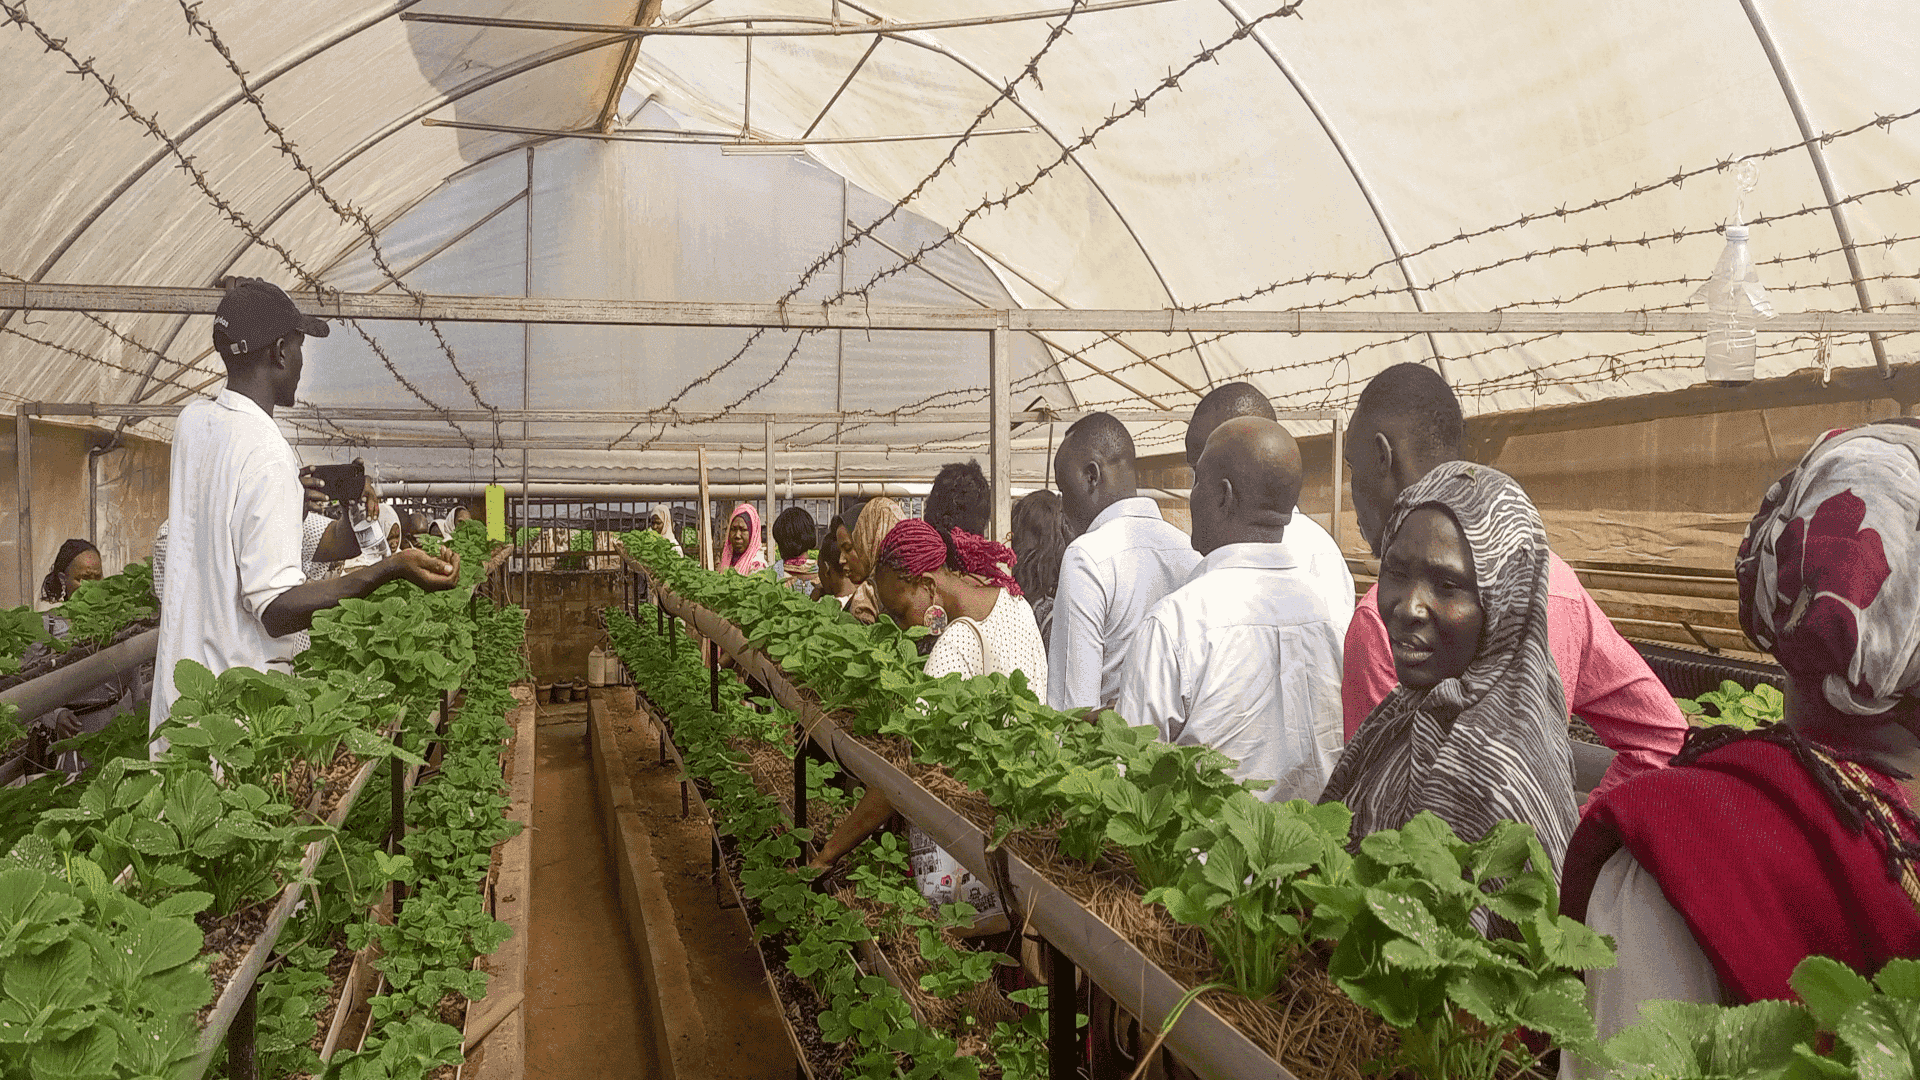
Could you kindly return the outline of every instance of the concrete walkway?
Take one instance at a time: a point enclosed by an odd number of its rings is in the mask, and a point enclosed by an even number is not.
[[[532,867],[533,911],[527,977],[527,1080],[591,1077],[652,1077],[658,1072],[649,1011],[610,872],[608,849],[598,808],[586,733],[585,704],[540,705]]]

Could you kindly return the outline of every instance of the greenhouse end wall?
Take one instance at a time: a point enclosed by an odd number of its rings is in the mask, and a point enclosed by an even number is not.
[[[101,550],[104,570],[112,574],[128,563],[149,558],[155,531],[168,514],[170,445],[136,437],[123,437],[120,447],[99,457],[90,483],[89,448],[104,443],[109,433],[37,420],[33,422],[33,476],[31,489],[32,565],[24,590],[18,573],[19,513],[15,419],[0,420],[0,512],[6,523],[0,533],[0,608],[37,601],[38,587],[65,539],[87,537]]]

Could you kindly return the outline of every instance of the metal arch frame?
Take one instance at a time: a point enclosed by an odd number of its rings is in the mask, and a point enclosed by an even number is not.
[[[1421,292],[1427,288],[1416,276],[1410,265],[1405,246],[1388,217],[1375,189],[1350,148],[1321,107],[1317,98],[1270,40],[1265,26],[1253,30],[1252,36],[1292,88],[1318,124],[1349,173],[1375,220],[1401,273],[1416,310],[1427,311]],[[1447,373],[1445,362],[1433,334],[1424,334],[1432,360],[1444,379]],[[1222,8],[1242,27],[1249,22],[1236,0],[1218,0]]]
[[[418,4],[422,0],[393,0],[385,8],[354,22],[332,35],[310,44],[264,70],[247,88],[256,91],[337,46]],[[167,148],[163,147],[153,153],[95,205],[43,261],[29,280],[41,281],[81,237],[128,191],[169,155]],[[175,142],[182,144],[245,100],[245,90],[236,90],[173,134]],[[0,313],[0,325],[4,325],[13,313]]]
[[[1861,311],[1872,311],[1873,306],[1850,227],[1818,133],[1814,129],[1797,85],[1775,42],[1770,25],[1753,0],[1739,0],[1774,74],[1803,140],[1830,210],[1831,217],[1851,275]],[[1892,378],[1892,373],[1884,342],[1879,332],[1871,332],[1869,340],[1881,378]]]
[[[1055,132],[1051,126],[1037,115],[1032,108],[1012,95],[1008,95],[1006,100],[1028,117],[1067,157],[1119,221],[1161,287],[1168,303],[1179,306],[1179,302],[1153,256],[1127,217],[1093,173]],[[942,44],[920,41],[902,34],[889,34],[885,36],[947,58],[974,75],[988,86],[998,90],[991,77],[976,64]],[[1214,382],[1198,342],[1189,335],[1190,344],[1209,387]],[[1194,388],[1181,383],[1183,390],[1198,394]],[[1060,372],[1063,379],[1069,378],[1065,372]]]
[[[394,135],[409,129],[425,115],[498,83],[544,66],[598,49],[620,44],[624,39],[618,36],[577,42],[526,58],[519,62],[490,72],[441,95],[435,100],[419,107],[374,133],[316,172],[316,179],[324,181]],[[258,224],[260,232],[268,231],[313,192],[309,185],[299,190]],[[220,265],[213,278],[224,276],[256,243],[250,235],[245,238]],[[518,151],[536,140],[524,140],[461,168],[461,172],[501,155]],[[182,318],[159,351],[167,354],[187,320]],[[408,207],[417,206],[420,200],[413,200]],[[356,241],[346,248],[349,252],[357,245]]]

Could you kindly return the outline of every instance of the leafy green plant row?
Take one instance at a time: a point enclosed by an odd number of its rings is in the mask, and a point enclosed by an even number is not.
[[[74,785],[46,779],[0,792],[0,909],[18,912],[0,931],[14,939],[15,961],[0,965],[0,1076],[132,1077],[185,1075],[195,1054],[194,1015],[211,997],[195,914],[209,919],[269,900],[297,876],[307,843],[335,832],[298,816],[296,776],[327,768],[342,745],[361,759],[419,762],[440,691],[454,688],[480,658],[504,685],[520,673],[518,613],[500,613],[461,590],[431,595],[397,584],[319,617],[296,674],[233,670],[217,676],[189,662],[175,674],[182,695],[162,730],[170,746],[149,761],[144,710],[125,714],[101,733],[71,742],[98,763]],[[313,900],[289,959],[319,962],[325,940],[353,907],[328,886],[365,892],[385,868],[367,840],[346,830],[315,873]],[[80,941],[95,955],[136,956],[151,945],[172,959],[186,938],[170,928],[182,920],[192,932],[191,953],[135,974],[91,961],[69,941]],[[487,544],[465,528],[455,539],[477,580]],[[29,933],[36,899],[59,894],[80,904],[56,903],[51,925]],[[297,963],[287,966],[276,1018],[292,1013]],[[462,734],[490,737],[484,696]],[[396,1026],[390,1041],[426,1038],[411,1020]],[[383,823],[363,806],[359,830],[376,836]],[[139,1038],[130,1040],[117,1018],[139,1018]],[[401,745],[378,734],[401,720]],[[468,798],[462,815],[483,804]]]
[[[1771,685],[1761,684],[1750,689],[1733,680],[1723,680],[1718,689],[1704,693],[1695,698],[1676,698],[1676,704],[1693,725],[1716,724],[1751,730],[1782,721],[1784,717],[1784,695]]]
[[[1362,840],[1349,855],[1351,816],[1344,806],[1266,802],[1227,774],[1228,759],[1204,747],[1172,746],[1109,711],[1090,723],[1047,709],[1021,676],[928,679],[909,634],[885,622],[870,628],[768,581],[704,572],[645,532],[626,536],[630,553],[678,595],[716,611],[858,733],[903,736],[919,761],[939,764],[994,805],[996,844],[1014,830],[1052,826],[1065,855],[1089,863],[1111,844],[1132,859],[1147,901],[1206,934],[1227,983],[1252,999],[1267,998],[1313,942],[1335,942],[1330,972],[1337,985],[1401,1032],[1400,1068],[1425,1076],[1492,1076],[1533,1056],[1513,1034],[1522,1027],[1548,1035],[1556,1044],[1598,1052],[1577,969],[1612,964],[1610,945],[1559,912],[1550,867],[1529,827],[1510,824],[1469,845],[1432,816]],[[1521,932],[1490,940],[1482,933],[1489,910]]]
[[[19,672],[24,654],[34,644],[44,642],[55,653],[63,653],[77,644],[107,645],[123,628],[157,613],[150,562],[129,563],[120,574],[81,583],[70,598],[46,613],[36,612],[30,605],[0,610],[0,678]],[[64,638],[53,638],[46,632],[45,615],[66,619],[70,629]]]
[[[905,997],[882,976],[862,974],[849,949],[875,937],[875,928],[863,913],[808,885],[817,872],[793,868],[811,831],[792,828],[777,798],[757,788],[729,747],[733,739],[754,739],[790,752],[781,735],[793,722],[789,714],[762,715],[744,702],[744,689],[732,672],[722,677],[722,711],[711,711],[706,669],[684,639],[673,640],[613,609],[606,619],[617,652],[635,674],[648,698],[669,717],[689,775],[708,785],[707,803],[721,833],[734,839],[740,859],[739,885],[760,913],[755,930],[783,959],[787,971],[811,985],[828,1006],[817,1018],[821,1037],[829,1043],[850,1043],[856,1050],[850,1069],[855,1076],[972,1079],[980,1074],[977,1060],[958,1055],[956,1039],[918,1024]],[[906,931],[916,940],[930,968],[920,987],[934,996],[951,996],[979,986],[1006,957],[957,949],[940,935],[941,928],[971,924],[975,913],[969,904],[955,904],[931,911],[907,878],[905,852],[894,837],[885,837],[856,851],[850,879],[859,895],[882,908],[881,932]],[[1044,1054],[1032,1040],[1046,1027],[1030,1017],[1020,1025],[1000,1024],[990,1035],[990,1046],[1009,1052],[1000,1062],[1005,1076],[1038,1076],[1040,1072],[1005,1072],[1010,1062],[1024,1060],[1044,1067]]]

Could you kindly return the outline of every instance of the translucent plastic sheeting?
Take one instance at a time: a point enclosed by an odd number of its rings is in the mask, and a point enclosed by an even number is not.
[[[1734,186],[1725,172],[1658,186],[1674,174],[1800,142],[1788,97],[1741,2],[1596,4],[1505,0],[1467,5],[1306,3],[1233,42],[1234,30],[1274,10],[1245,0],[1189,1],[1077,15],[1006,100],[1001,91],[1040,51],[1057,19],[887,35],[824,116],[821,109],[867,50],[868,35],[754,39],[751,120],[768,138],[964,130],[991,105],[980,130],[1040,125],[1042,133],[974,138],[910,205],[963,231],[1024,304],[1099,308],[1238,303],[1261,307],[1472,310],[1504,308],[1637,309],[1682,305],[1720,250],[1715,229],[1733,210]],[[1507,335],[1228,337],[1161,360],[1182,381],[1200,386],[1244,375],[1291,404],[1348,405],[1369,376],[1393,361],[1435,359],[1475,411],[1507,410],[1671,389],[1699,381],[1696,340],[1571,334],[1531,341]],[[1834,132],[1920,107],[1920,9],[1906,3],[1753,2],[1816,133]],[[1876,306],[1913,303],[1916,219],[1902,194],[1882,190],[1920,177],[1920,119],[1836,139],[1823,145]],[[1760,269],[1784,310],[1851,309],[1859,304],[1825,196],[1804,148],[1765,158],[1746,216],[1795,215],[1754,227],[1760,258],[1793,258]],[[633,83],[721,126],[738,125],[744,108],[745,40],[662,36],[647,40]],[[904,196],[953,149],[950,141],[817,146],[814,155],[881,196]],[[823,15],[828,4],[803,0],[714,0],[685,21],[756,28]],[[907,23],[955,16],[950,4],[864,1],[837,5],[842,18]],[[1188,403],[1173,379],[1104,342],[1086,359]],[[1762,337],[1762,377],[1810,366],[1821,343]],[[1139,400],[1070,362],[1066,371],[1088,404]],[[1210,46],[1215,54],[1082,147],[1080,136],[1142,98]],[[1864,337],[1829,342],[1833,365],[1872,363]],[[1032,9],[1002,0],[969,6],[967,16]],[[982,204],[1031,182],[1031,191],[979,213]],[[1531,215],[1526,224],[1453,240]],[[1605,209],[1559,214],[1612,198]]]
[[[1228,306],[1370,310],[1630,310],[1681,308],[1713,264],[1736,194],[1724,162],[1756,156],[1759,184],[1743,203],[1762,279],[1782,312],[1915,304],[1920,225],[1904,193],[1920,169],[1920,7],[1894,0],[1705,0],[1692,4],[1493,0],[1471,5],[1181,0],[953,28],[912,28],[927,20],[1018,14],[1071,0],[981,0],[962,9],[916,0],[668,0],[661,25],[725,31],[858,23],[888,32],[753,38],[732,37],[648,35],[623,79],[628,38],[594,32],[458,26],[398,18],[403,11],[626,25],[657,12],[632,0],[393,0],[266,6],[234,0],[0,0],[0,136],[0,272],[39,281],[204,285],[233,272],[346,289],[464,291],[534,295],[814,303],[847,291],[875,302],[1133,308]],[[986,448],[982,429],[925,423],[937,410],[985,411],[985,335],[846,334],[791,334],[707,330],[368,324],[319,343],[302,396],[317,406],[739,409],[783,413],[909,409],[900,424],[782,428],[783,462],[824,476],[833,454],[807,441],[888,447],[891,455],[843,454],[843,475],[910,475]],[[1438,364],[1476,413],[1671,390],[1700,380],[1698,339],[1676,335],[1080,335],[1016,336],[1013,406],[1187,410],[1207,386],[1246,376],[1286,407],[1348,407],[1368,376],[1400,359]],[[205,317],[0,313],[0,394],[8,401],[182,401],[219,385]],[[757,446],[765,429],[738,424],[643,429],[529,428],[527,436],[616,447],[532,450],[528,472],[573,477],[641,468],[688,476],[688,442]],[[458,477],[519,472],[516,426],[336,422],[295,433],[305,440],[413,433],[454,445],[382,455],[406,467]],[[422,126],[422,119],[556,131],[591,129],[608,127],[815,140],[801,156],[730,156],[713,147],[548,139],[509,132]],[[1762,334],[1759,375],[1875,362],[1867,338]],[[1015,432],[1016,475],[1044,481],[1049,430]],[[1137,425],[1148,453],[1178,449],[1180,423]],[[883,222],[839,259],[842,179],[853,229]],[[1797,105],[1829,170],[1830,197],[1802,140]],[[1895,364],[1912,359],[1911,339],[1887,337],[1882,349]],[[1857,276],[1839,236],[1851,228]]]

